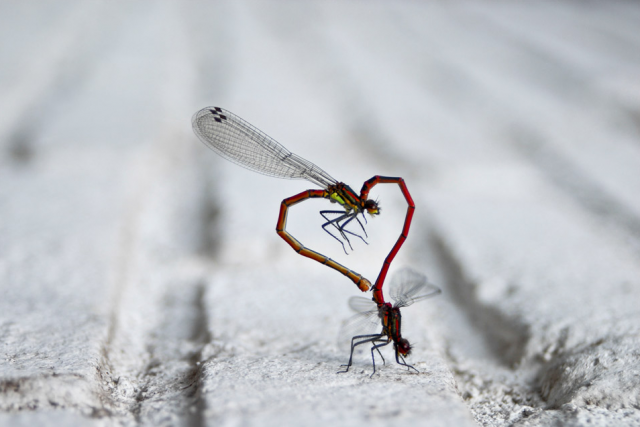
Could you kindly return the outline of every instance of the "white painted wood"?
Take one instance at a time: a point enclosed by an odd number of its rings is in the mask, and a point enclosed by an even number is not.
[[[640,218],[638,121],[639,7],[630,2],[509,4],[390,2],[270,2],[3,3],[0,10],[0,270],[0,425],[383,425],[639,425],[638,336]],[[425,273],[444,290],[442,296],[403,310],[403,333],[415,346],[408,361],[420,371],[414,374],[397,365],[389,348],[373,377],[369,350],[358,355],[349,373],[336,374],[349,355],[335,344],[341,322],[349,317],[347,298],[361,293],[347,278],[293,252],[274,232],[280,200],[312,187],[308,182],[269,179],[222,160],[197,141],[190,128],[191,114],[209,104],[228,108],[356,190],[372,175],[403,176],[418,206],[410,236],[390,271],[406,264]],[[306,202],[291,209],[288,227],[302,242],[374,280],[401,227],[406,205],[395,186],[378,186],[371,194],[380,199],[383,214],[367,223],[369,246],[357,241],[350,255],[320,229],[322,201]]]

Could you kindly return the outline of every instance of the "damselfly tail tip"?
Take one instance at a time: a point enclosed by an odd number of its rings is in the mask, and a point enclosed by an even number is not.
[[[357,285],[359,289],[363,292],[366,292],[370,290],[371,288],[371,282],[365,278],[362,278],[358,284]]]

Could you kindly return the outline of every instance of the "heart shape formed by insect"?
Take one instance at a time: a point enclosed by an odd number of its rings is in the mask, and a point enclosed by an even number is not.
[[[282,202],[276,230],[281,237],[299,254],[315,260],[336,270],[348,277],[364,292],[371,289],[371,282],[364,277],[318,252],[304,246],[286,230],[286,224],[288,212],[288,208],[310,198],[327,198],[333,200],[340,199],[344,200],[348,198],[362,201],[361,205],[366,206],[371,200],[367,198],[370,191],[374,186],[380,183],[398,184],[408,205],[401,234],[385,259],[380,272],[373,287],[375,297],[377,293],[381,293],[384,282],[390,265],[407,237],[415,208],[413,200],[403,179],[398,177],[391,177],[375,176],[364,183],[359,196],[353,196],[356,194],[345,184],[340,183],[325,190],[308,190],[286,199]],[[343,228],[361,212],[364,216],[365,209],[358,211],[353,208],[345,208],[345,212],[337,211],[321,211],[321,213],[343,213],[338,219],[324,223],[323,228],[329,225],[334,225],[348,243],[345,233],[357,235]],[[380,214],[376,203],[376,214]],[[362,223],[358,222],[363,229]],[[344,221],[340,224],[340,219]]]
[[[354,234],[343,228],[354,219],[364,228],[358,219],[358,215],[366,212],[375,216],[380,212],[377,202],[368,198],[369,191],[378,183],[393,183],[398,184],[408,204],[408,208],[402,232],[397,241],[387,256],[374,286],[374,298],[377,292],[381,293],[387,272],[392,261],[407,237],[415,206],[403,179],[398,177],[375,176],[364,183],[359,196],[347,185],[336,180],[323,170],[314,164],[291,152],[275,140],[236,115],[219,107],[206,107],[197,112],[192,119],[192,125],[195,133],[204,144],[223,157],[239,165],[262,174],[286,179],[305,179],[323,188],[322,190],[308,190],[286,199],[282,202],[276,230],[281,237],[298,253],[330,267],[349,277],[363,292],[371,289],[371,282],[361,275],[317,252],[307,248],[286,231],[286,224],[288,208],[310,198],[325,198],[342,206],[344,211],[324,211],[324,213],[340,213],[341,217],[327,222],[323,227],[334,225],[343,237],[348,241],[345,233]]]

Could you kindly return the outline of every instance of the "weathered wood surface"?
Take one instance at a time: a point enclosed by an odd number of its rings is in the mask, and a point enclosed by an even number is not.
[[[640,425],[640,5],[630,2],[457,3],[381,2],[66,2],[3,2],[0,9],[0,425],[395,425],[399,422],[434,426]],[[190,128],[190,115],[207,104],[228,108],[353,187],[376,174],[405,177],[418,207],[410,236],[391,270],[406,264],[429,275],[443,290],[442,297],[404,310],[403,331],[416,345],[410,360],[421,373],[406,372],[390,360],[372,379],[367,351],[348,374],[335,374],[348,355],[335,345],[340,323],[349,316],[347,298],[360,293],[349,280],[294,253],[274,232],[280,200],[310,187],[307,183],[262,177],[222,160],[197,141]],[[289,229],[304,242],[374,280],[384,257],[398,234],[405,206],[397,189],[376,187],[384,213],[367,225],[371,245],[357,243],[349,257],[320,228],[319,201],[292,208]]]

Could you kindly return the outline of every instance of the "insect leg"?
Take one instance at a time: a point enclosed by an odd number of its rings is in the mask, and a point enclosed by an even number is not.
[[[357,213],[352,213],[354,214],[349,215],[349,219],[346,220],[343,224],[339,225],[339,230],[340,228],[341,232],[350,234],[359,238],[366,244],[368,244],[365,239],[361,236],[357,234],[345,229],[346,225],[352,221],[355,218],[362,228],[365,233],[367,236],[366,232],[362,226],[362,225],[357,217]]]
[[[339,225],[336,225],[342,220],[349,216],[343,211],[320,211],[321,216],[328,221],[322,225],[323,230],[329,234],[341,244],[346,255],[347,252],[343,242],[330,232],[330,231],[326,229],[327,226],[332,225],[339,231],[342,237],[346,240],[349,245],[351,250],[353,249],[348,238],[347,238]],[[330,214],[328,213],[343,214],[339,217],[334,219],[330,219],[324,214]]]
[[[412,369],[418,373],[420,372],[413,366],[408,364],[407,364],[403,356],[401,355],[396,351],[396,359],[397,363],[408,368],[408,370]],[[401,363],[399,359],[403,359]]]
[[[352,364],[352,360],[354,351],[356,347],[362,344],[369,342],[373,342],[380,339],[384,335],[380,334],[373,334],[369,335],[360,335],[352,337],[351,345],[351,349],[349,361],[347,365],[341,365],[341,367],[346,366],[346,368],[344,371],[340,371],[337,373],[346,373],[349,369]],[[353,342],[358,339],[364,339],[356,343]]]
[[[356,215],[356,219],[364,233],[367,238],[368,236],[365,229],[363,224],[362,224],[357,216]],[[368,224],[367,220],[365,215],[363,211],[362,215],[365,221],[365,224]]]
[[[303,256],[310,258],[327,266],[341,273],[346,276],[356,284],[361,291],[365,292],[370,289],[371,284],[366,278],[329,258],[319,253],[307,248],[286,230],[286,224],[289,207],[301,202],[310,198],[327,198],[327,192],[323,190],[308,190],[298,194],[282,201],[276,228],[278,235],[284,240],[298,253]]]
[[[374,344],[372,347],[371,351],[373,366],[373,372],[370,377],[371,378],[375,373],[376,372],[375,359],[373,351],[377,350],[380,355],[381,355],[379,348],[387,345],[391,342],[388,338],[384,340],[380,340],[372,341],[373,343],[378,342],[383,342],[380,344]]]

